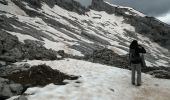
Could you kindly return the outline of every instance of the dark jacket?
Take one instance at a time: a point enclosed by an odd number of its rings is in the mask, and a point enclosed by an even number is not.
[[[145,48],[140,45],[137,46],[133,48],[130,48],[129,55],[130,64],[133,63],[133,64],[137,64],[141,63],[141,60],[140,53],[146,53],[146,50],[144,49]],[[131,56],[132,58],[131,54],[132,56],[132,52],[133,53],[137,54],[135,55],[137,59],[136,60],[132,60]]]

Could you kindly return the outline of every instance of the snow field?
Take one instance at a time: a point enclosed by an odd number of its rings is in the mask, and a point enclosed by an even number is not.
[[[46,64],[50,66],[54,69],[58,69],[62,72],[73,75],[82,76],[77,80],[72,81],[66,80],[65,81],[69,83],[66,85],[59,86],[52,84],[50,84],[46,86],[41,88],[41,87],[30,88],[25,92],[32,95],[27,96],[29,100],[40,100],[38,99],[45,100],[77,100],[169,100],[170,96],[170,80],[157,79],[152,77],[152,76],[145,74],[142,73],[142,86],[138,87],[131,85],[131,71],[123,69],[115,68],[117,67],[103,65],[79,60],[69,59],[63,59],[65,60],[55,61],[40,61],[36,60],[32,61],[25,62],[32,65]],[[15,63],[17,64],[21,64],[26,63],[24,62],[22,63]]]

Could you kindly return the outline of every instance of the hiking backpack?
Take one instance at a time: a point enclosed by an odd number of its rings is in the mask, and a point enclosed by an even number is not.
[[[130,62],[134,64],[137,64],[141,62],[141,58],[139,53],[137,49],[131,49],[130,52]]]

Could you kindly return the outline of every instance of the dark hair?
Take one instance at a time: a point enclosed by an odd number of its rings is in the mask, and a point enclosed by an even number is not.
[[[130,48],[133,49],[137,48],[138,46],[138,41],[137,40],[133,40],[131,44],[130,43]]]

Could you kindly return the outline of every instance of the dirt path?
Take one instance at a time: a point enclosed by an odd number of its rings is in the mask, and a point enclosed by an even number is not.
[[[136,94],[134,98],[134,100],[170,100],[170,89],[168,88],[164,88],[157,86],[149,87],[151,86],[145,86],[141,88],[140,89]]]

